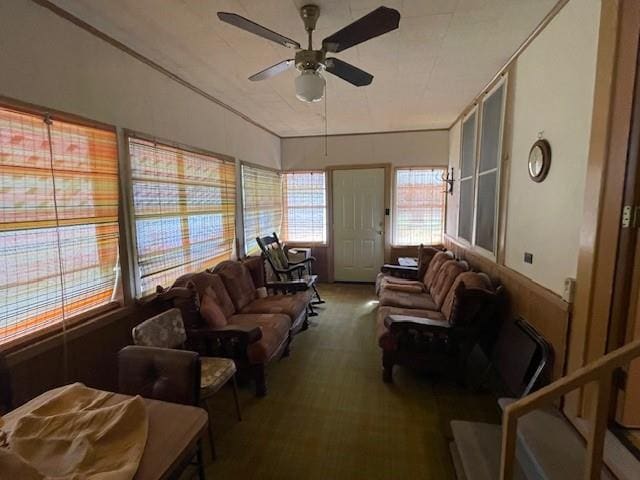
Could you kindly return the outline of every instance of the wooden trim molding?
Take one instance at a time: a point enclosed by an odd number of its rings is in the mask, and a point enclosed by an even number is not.
[[[466,260],[474,269],[484,272],[490,276],[494,282],[504,285],[507,295],[509,307],[507,313],[508,317],[522,316],[542,334],[553,346],[554,356],[553,371],[552,373],[554,380],[564,375],[566,370],[567,348],[571,319],[571,305],[565,301],[558,295],[520,273],[508,267],[501,265],[471,249],[455,238],[445,234],[444,239],[444,246],[455,254],[459,258]]]
[[[625,179],[630,118],[633,93],[640,15],[637,2],[621,2],[617,0],[607,0],[602,2],[591,133],[578,257],[575,311],[569,353],[568,371],[572,372],[606,353],[606,349],[616,260],[622,195]],[[574,392],[567,397],[566,413],[571,416],[580,416],[589,410],[590,396],[583,391]]]

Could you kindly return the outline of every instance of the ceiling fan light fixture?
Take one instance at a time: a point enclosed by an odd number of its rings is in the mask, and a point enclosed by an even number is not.
[[[303,70],[295,80],[296,96],[299,100],[306,102],[318,102],[323,98],[326,81],[319,71],[309,69],[311,70]]]

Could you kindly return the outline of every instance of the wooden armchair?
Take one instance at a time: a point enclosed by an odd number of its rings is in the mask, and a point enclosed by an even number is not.
[[[457,374],[460,379],[465,371],[470,353],[475,345],[490,341],[490,337],[495,337],[498,327],[498,313],[503,299],[503,286],[494,289],[486,275],[473,272],[468,272],[459,276],[456,280],[441,312],[429,312],[418,310],[414,316],[408,308],[406,314],[394,314],[386,316],[383,320],[384,328],[379,339],[379,343],[383,350],[383,380],[391,383],[393,366],[399,364],[417,368],[427,368],[431,370],[441,370],[451,365],[455,365]],[[456,358],[457,362],[451,362],[451,358]]]
[[[326,302],[321,297],[316,286],[317,276],[312,274],[312,265],[315,260],[313,256],[298,262],[291,262],[288,257],[285,250],[286,247],[282,245],[276,233],[274,231],[271,236],[257,237],[256,241],[269,265],[277,278],[281,282],[290,282],[304,278],[308,280],[307,284],[313,289],[314,295],[311,304],[321,304]],[[312,307],[311,314],[314,314]]]

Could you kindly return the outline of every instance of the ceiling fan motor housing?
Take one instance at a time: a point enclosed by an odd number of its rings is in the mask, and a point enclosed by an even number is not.
[[[317,70],[321,68],[325,68],[325,52],[321,50],[299,50],[295,56],[295,64],[296,68],[300,71],[309,70]]]

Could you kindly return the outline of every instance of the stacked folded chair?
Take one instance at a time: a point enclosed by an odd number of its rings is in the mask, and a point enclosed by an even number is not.
[[[442,370],[450,366],[452,357],[458,359],[454,363],[458,374],[462,374],[472,348],[479,343],[490,342],[497,332],[499,313],[503,291],[502,286],[494,287],[487,274],[470,271],[467,262],[454,259],[450,252],[441,251],[432,256],[422,279],[412,280],[386,275],[379,279],[379,307],[377,319],[377,332],[378,342],[383,351],[383,379],[388,382],[392,381],[393,366],[399,364],[429,369]]]

